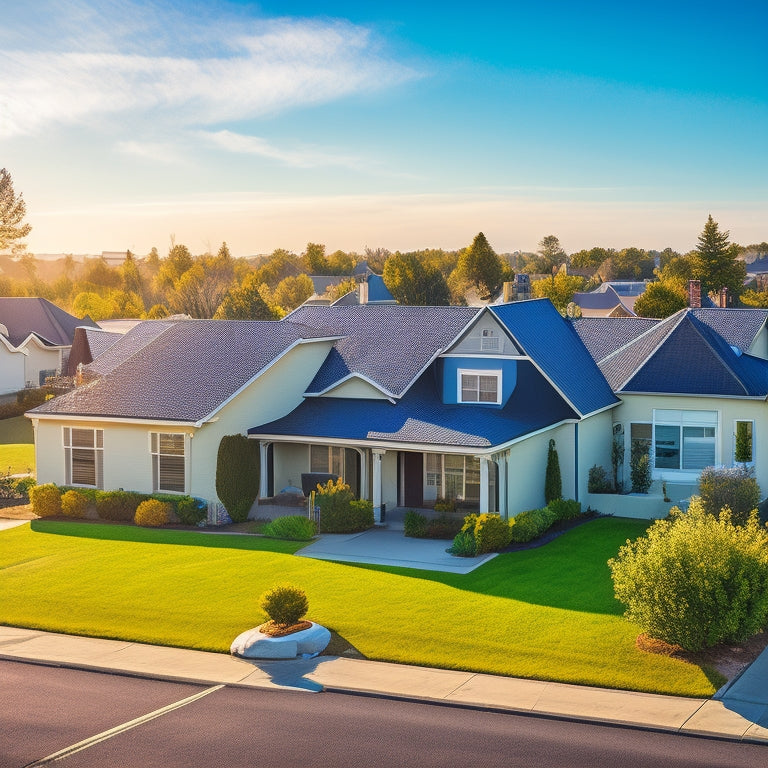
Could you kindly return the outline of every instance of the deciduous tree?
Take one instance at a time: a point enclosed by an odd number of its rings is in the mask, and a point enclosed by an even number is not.
[[[654,318],[665,318],[686,307],[688,303],[688,298],[686,292],[678,287],[674,282],[655,282],[649,284],[644,292],[635,302],[634,311],[639,317]]]
[[[561,314],[565,314],[567,306],[573,299],[574,294],[584,288],[586,282],[583,277],[576,275],[569,275],[563,272],[559,272],[551,277],[535,280],[531,284],[532,295],[536,298],[549,298]]]
[[[442,273],[437,267],[430,265],[425,265],[416,253],[404,253],[397,252],[388,258],[384,265],[383,278],[386,286],[395,299],[401,304],[410,305],[447,305],[449,301],[449,291],[447,283]]]

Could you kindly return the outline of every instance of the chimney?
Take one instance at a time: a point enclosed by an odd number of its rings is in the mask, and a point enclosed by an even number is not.
[[[701,284],[699,280],[690,279],[688,284],[689,302],[689,307],[694,308],[701,308]]]
[[[515,300],[515,296],[514,283],[511,281],[505,281],[503,284],[503,302],[507,303],[511,302]]]
[[[358,285],[358,303],[362,305],[368,303],[368,284],[366,280],[362,280]]]
[[[728,304],[728,291],[727,287],[722,287],[719,293],[719,308],[727,308]]]

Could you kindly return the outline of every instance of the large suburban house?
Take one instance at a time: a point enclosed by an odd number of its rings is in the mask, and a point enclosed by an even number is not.
[[[768,310],[686,309],[662,321],[636,317],[563,319],[547,299],[480,307],[415,307],[390,304],[304,305],[280,321],[223,321],[170,319],[142,322],[116,338],[82,332],[104,347],[82,370],[83,385],[27,413],[35,426],[38,481],[68,485],[191,494],[218,506],[215,476],[218,445],[224,436],[239,433],[259,442],[260,498],[302,485],[302,476],[320,472],[343,477],[360,497],[372,500],[378,522],[388,507],[426,508],[443,498],[507,516],[543,505],[545,469],[549,442],[556,441],[565,495],[606,513],[652,517],[666,514],[661,487],[677,502],[694,492],[700,470],[711,465],[753,464],[761,487],[768,490],[768,465],[758,459],[768,453]],[[620,477],[628,490],[631,445],[638,442],[651,456],[656,502],[621,495],[613,500],[587,492],[589,469],[596,464],[610,470],[614,443],[624,448]],[[748,436],[749,456],[735,454],[735,435]]]
[[[77,326],[98,327],[89,317],[81,319],[69,314],[45,299],[34,297],[0,297],[0,394],[15,392],[27,386],[36,387],[44,384],[46,378],[66,372],[70,349]]]
[[[241,432],[260,443],[260,495],[264,498],[301,483],[301,475],[318,472],[342,476],[361,497],[372,500],[377,521],[387,506],[423,507],[443,497],[508,516],[543,504],[546,457],[552,439],[559,453],[564,495],[577,498],[585,495],[589,466],[610,461],[612,412],[620,403],[569,322],[545,299],[488,307],[414,307],[385,304],[301,307],[282,321],[161,320],[139,323],[84,367],[85,384],[27,413],[35,426],[38,481],[90,487],[188,493],[217,504],[215,476],[217,451],[223,436]]]

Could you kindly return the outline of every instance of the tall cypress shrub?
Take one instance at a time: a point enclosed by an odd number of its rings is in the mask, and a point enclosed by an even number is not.
[[[555,445],[555,440],[550,438],[548,453],[545,480],[545,502],[547,505],[551,501],[562,498],[562,482],[558,454]]]
[[[259,445],[257,441],[249,439],[241,434],[223,436],[220,443],[217,458],[216,493],[234,522],[244,522],[258,494],[260,478]]]

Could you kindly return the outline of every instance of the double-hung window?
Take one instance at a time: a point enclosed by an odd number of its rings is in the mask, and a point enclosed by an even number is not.
[[[103,488],[103,430],[91,428],[79,428],[63,427],[63,440],[65,459],[65,484],[98,488]]]
[[[181,433],[150,433],[150,448],[152,459],[153,492],[171,492],[184,493],[186,489],[185,456],[185,435]]]
[[[463,403],[478,403],[501,404],[501,370],[476,370],[458,369],[458,402]]]

